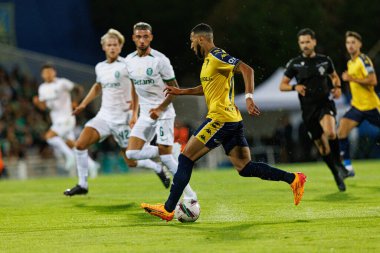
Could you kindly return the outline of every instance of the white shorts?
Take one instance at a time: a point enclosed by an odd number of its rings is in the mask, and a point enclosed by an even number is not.
[[[76,120],[74,116],[71,116],[65,119],[62,119],[53,123],[50,129],[56,133],[59,136],[65,140],[73,140],[74,142],[75,138],[74,129],[76,124]]]
[[[121,148],[127,148],[129,139],[129,137],[131,130],[128,124],[117,124],[109,122],[99,117],[95,117],[89,121],[85,124],[85,127],[89,127],[93,128],[99,133],[100,137],[100,142],[104,141],[108,136],[112,135],[114,139]]]
[[[157,135],[157,139],[156,143],[159,144],[172,146],[174,142],[174,118],[154,120],[146,117],[139,117],[137,121],[132,130],[131,135],[132,136],[139,138],[147,142],[151,141],[155,135]]]

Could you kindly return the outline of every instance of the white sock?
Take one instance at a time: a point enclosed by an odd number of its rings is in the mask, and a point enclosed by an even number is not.
[[[56,149],[64,154],[66,160],[67,159],[72,159],[74,155],[73,151],[71,150],[61,137],[57,136],[55,136],[53,137],[48,139],[47,142],[50,145],[55,149]]]
[[[126,153],[127,158],[137,160],[150,159],[158,157],[159,155],[158,147],[156,146],[146,145],[140,150],[127,150]]]
[[[169,154],[165,155],[160,155],[160,158],[163,164],[165,164],[169,170],[173,175],[177,172],[178,166],[178,162],[176,162],[172,154]]]
[[[160,158],[163,164],[165,164],[173,175],[177,172],[178,166],[178,162],[176,162],[172,154],[167,154],[169,155],[160,155]],[[183,192],[184,196],[184,199],[192,199],[197,200],[197,196],[195,192],[192,189],[188,183]]]
[[[98,174],[98,170],[99,166],[90,156],[88,156],[88,160],[89,176],[92,178],[96,178]]]
[[[142,167],[154,170],[156,173],[160,173],[162,170],[162,166],[159,164],[149,159],[144,159],[146,160],[137,160],[137,167]]]
[[[78,183],[80,186],[87,189],[88,187],[88,181],[87,183],[88,175],[88,150],[79,150],[75,149],[75,154],[77,166],[79,182]]]

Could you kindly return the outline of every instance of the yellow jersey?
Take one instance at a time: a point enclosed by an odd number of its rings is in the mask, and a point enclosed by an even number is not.
[[[223,50],[219,48],[213,48],[208,54],[204,60],[201,71],[200,78],[208,110],[207,118],[222,122],[237,122],[242,120],[240,112],[234,103],[234,70],[239,62],[239,59],[232,57]]]
[[[351,82],[349,83],[352,96],[351,105],[359,110],[364,111],[380,108],[380,101],[375,91],[374,86],[368,86],[362,85],[356,82]],[[375,73],[373,65],[369,57],[364,54],[360,54],[360,55],[353,59],[349,60],[347,64],[348,70],[348,74],[353,77],[359,79],[365,78],[371,73]]]

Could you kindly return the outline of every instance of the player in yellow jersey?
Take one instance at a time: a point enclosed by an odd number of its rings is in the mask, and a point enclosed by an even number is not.
[[[302,173],[291,173],[277,169],[266,164],[251,161],[250,149],[245,138],[241,115],[234,102],[234,73],[241,73],[245,82],[246,104],[248,113],[257,117],[260,113],[253,100],[254,80],[254,73],[252,68],[238,59],[231,56],[222,49],[215,47],[213,40],[213,30],[209,25],[201,23],[194,27],[191,32],[191,47],[198,56],[205,57],[200,76],[201,85],[187,89],[181,89],[171,86],[166,86],[166,94],[177,95],[204,95],[208,108],[207,118],[190,139],[183,152],[178,159],[179,163],[178,170],[173,179],[169,197],[165,204],[152,205],[144,203],[140,204],[148,213],[168,221],[173,218],[175,208],[185,187],[189,183],[194,163],[216,146],[222,145],[226,154],[240,175],[244,177],[258,177],[265,180],[282,181],[289,183],[294,193],[294,203],[298,205],[303,195],[306,176]]]
[[[374,68],[370,58],[361,52],[362,40],[361,36],[357,32],[349,31],[345,34],[346,40],[346,48],[351,58],[347,64],[347,70],[342,75],[342,80],[349,82],[351,93],[352,94],[351,107],[345,114],[340,121],[338,131],[338,135],[340,142],[341,155],[343,153],[344,164],[347,169],[351,171],[351,175],[354,175],[349,152],[349,148],[348,135],[352,129],[360,125],[363,120],[366,120],[375,126],[380,127],[380,101],[374,89],[377,84],[377,80]]]

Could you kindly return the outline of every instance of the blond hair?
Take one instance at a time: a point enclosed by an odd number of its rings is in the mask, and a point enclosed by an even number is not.
[[[101,37],[101,41],[100,41],[102,45],[104,44],[106,39],[111,38],[116,38],[120,44],[121,45],[123,45],[125,41],[125,39],[123,35],[118,31],[116,29],[112,29],[112,28],[108,30],[106,34],[105,34]]]

